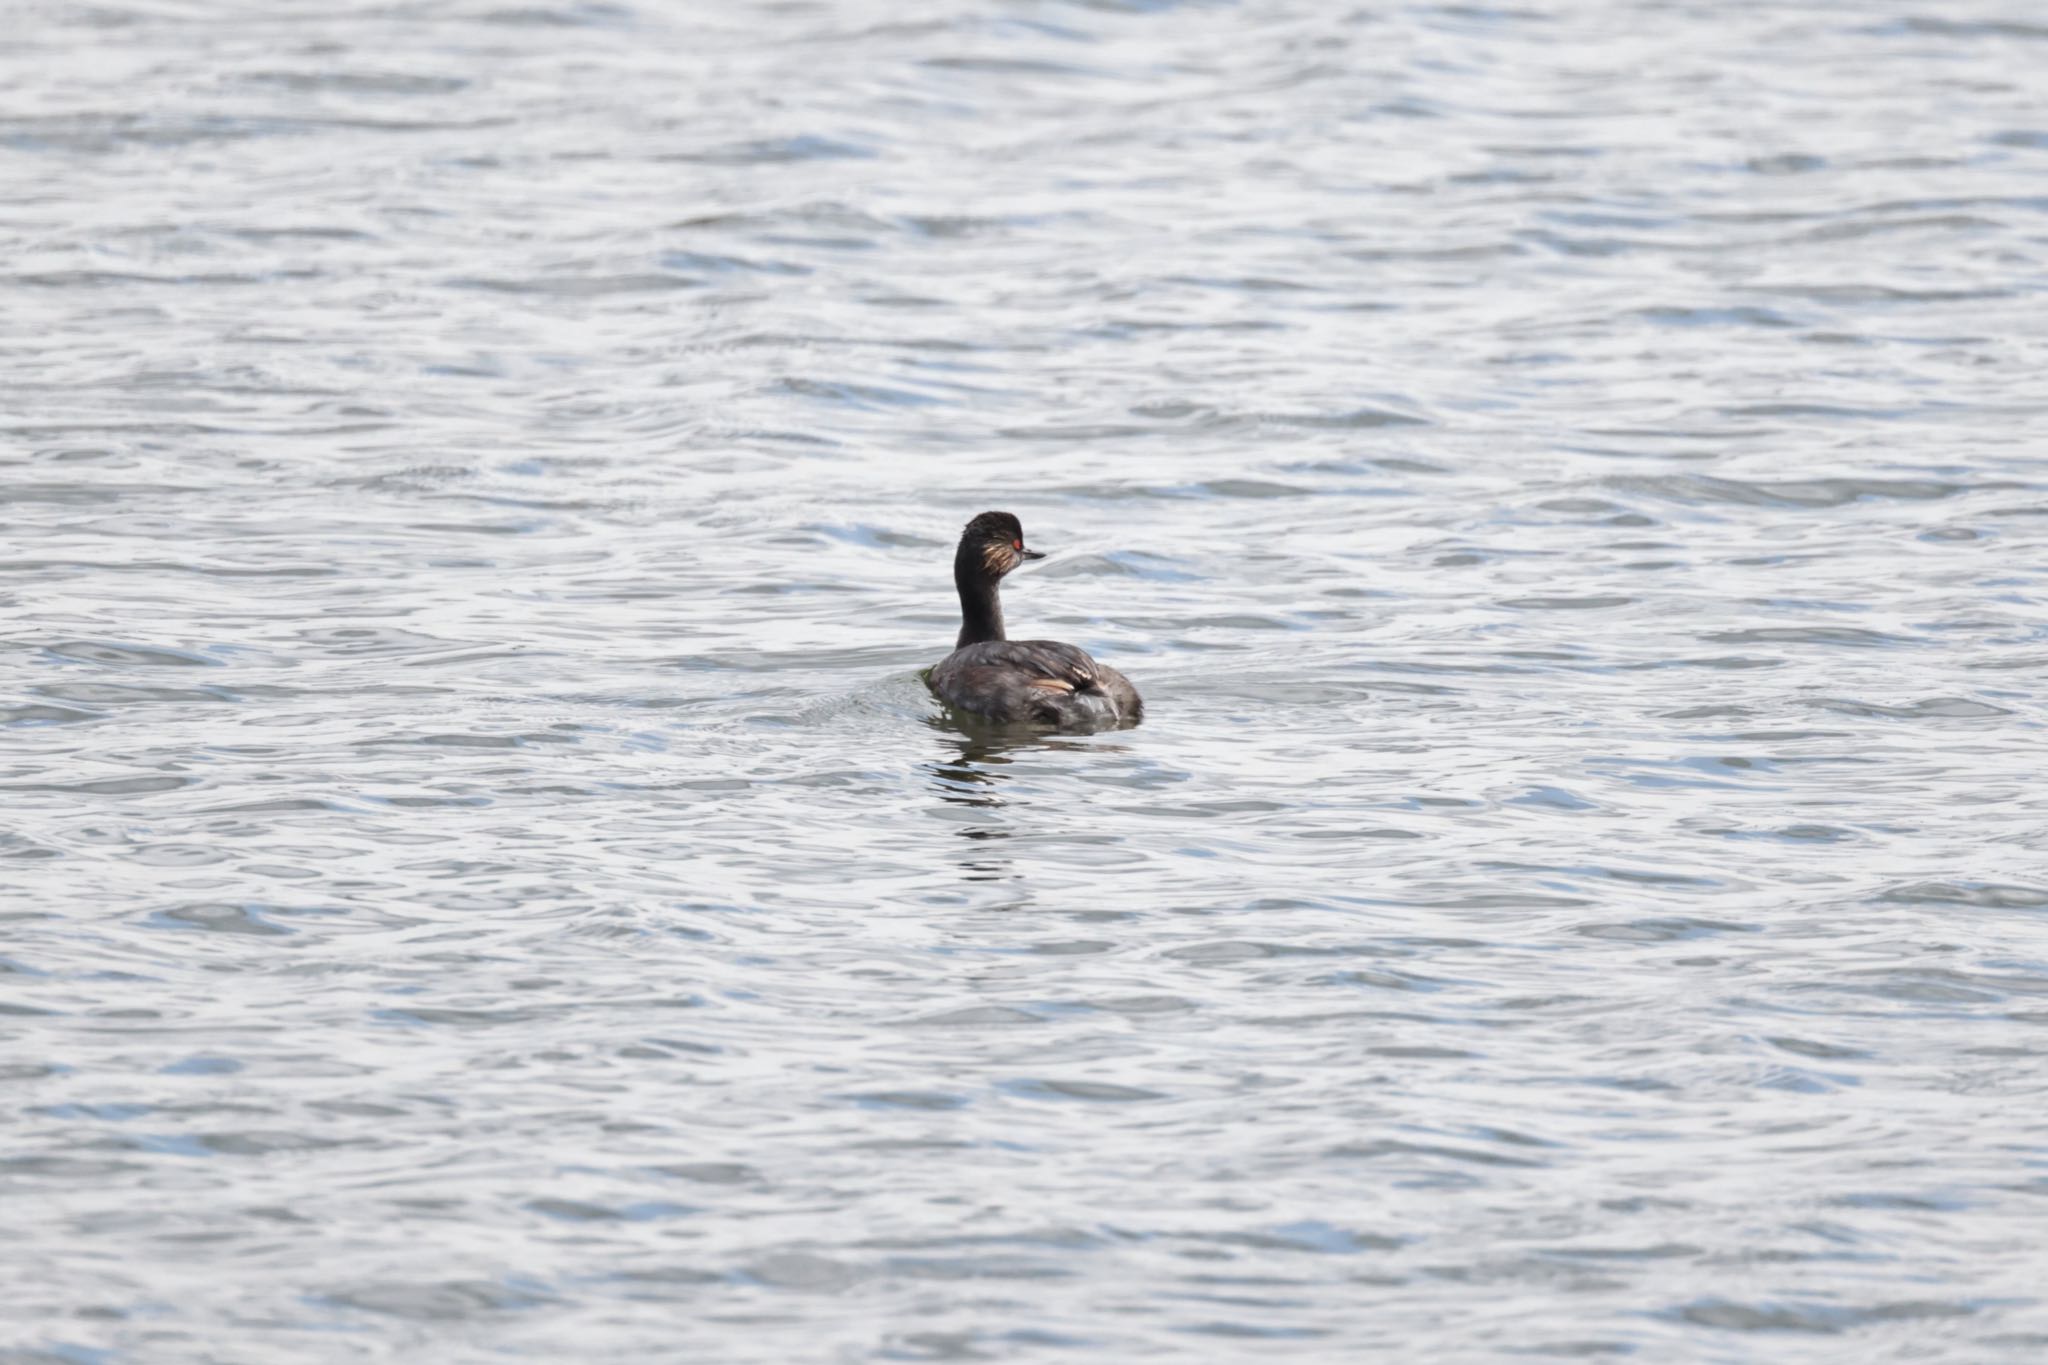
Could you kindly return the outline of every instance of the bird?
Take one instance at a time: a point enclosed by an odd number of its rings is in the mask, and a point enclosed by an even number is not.
[[[996,722],[1033,724],[1073,730],[1092,730],[1130,726],[1143,718],[1143,703],[1137,691],[1122,673],[1099,663],[1075,645],[1045,640],[1008,640],[999,596],[1001,579],[1027,561],[1045,558],[1044,553],[1027,547],[1019,518],[1006,511],[985,511],[966,523],[954,557],[954,577],[961,604],[962,624],[953,652],[928,672],[930,691],[949,706]]]

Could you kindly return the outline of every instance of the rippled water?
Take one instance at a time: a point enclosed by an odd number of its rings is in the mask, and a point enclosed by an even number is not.
[[[2023,0],[1463,5],[425,3],[48,2],[17,10],[0,61],[0,718],[0,1079],[0,1342],[9,1361],[1414,1359],[2037,1360],[2048,1347],[2039,1229],[2048,1205],[2048,819],[2041,672],[2048,663],[2048,24]],[[1139,730],[1069,740],[959,733],[917,681],[952,642],[951,539],[983,507],[1013,509],[1052,558],[1010,582],[1012,629],[1076,641],[1133,676],[1151,709]]]

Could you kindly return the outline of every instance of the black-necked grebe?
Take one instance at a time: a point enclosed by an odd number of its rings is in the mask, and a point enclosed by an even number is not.
[[[1072,645],[1044,640],[1014,641],[1006,639],[999,593],[1000,580],[1025,561],[1045,557],[1025,547],[1020,521],[1008,512],[988,511],[968,522],[956,551],[954,573],[964,620],[953,652],[929,672],[930,689],[948,705],[1000,722],[1030,722],[1066,728],[1097,729],[1136,723],[1142,716],[1142,702],[1134,687],[1120,672],[1097,663],[1085,652]]]

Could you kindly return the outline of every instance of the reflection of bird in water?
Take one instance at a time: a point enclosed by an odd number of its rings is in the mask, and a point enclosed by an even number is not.
[[[1019,519],[1007,512],[989,511],[968,522],[956,551],[954,573],[964,618],[954,652],[928,672],[928,686],[949,706],[1000,722],[1021,722],[1070,730],[1096,730],[1134,725],[1142,718],[1143,704],[1136,690],[1119,671],[1098,663],[1077,646],[1049,640],[1011,641],[1005,635],[999,588],[1001,578],[1026,561],[1044,556],[1026,548]]]
[[[942,799],[958,804],[985,807],[1000,807],[1006,804],[997,787],[1009,777],[999,770],[1014,763],[1012,755],[1022,751],[1058,751],[1100,753],[1124,753],[1124,746],[1072,740],[976,722],[972,716],[957,722],[941,717],[926,717],[925,724],[945,736],[955,753],[929,765]]]
[[[962,806],[999,807],[1004,802],[994,789],[1003,775],[983,770],[988,767],[1008,765],[1011,761],[1006,752],[1011,746],[992,736],[981,736],[955,731],[940,718],[928,718],[926,723],[935,729],[948,732],[950,741],[957,751],[954,755],[931,764],[930,768],[939,779],[937,786],[942,799]]]
[[[1062,739],[1042,733],[994,726],[970,716],[957,724],[940,717],[926,717],[926,725],[943,735],[953,753],[927,764],[942,802],[981,810],[989,817],[979,822],[960,825],[954,833],[973,841],[1000,841],[1012,838],[1012,831],[995,822],[1003,819],[997,813],[1012,803],[999,790],[1011,775],[1001,770],[1016,762],[1013,755],[1030,750],[1122,752],[1122,746]],[[982,856],[960,862],[968,881],[996,881],[1013,875],[1009,860],[988,846]]]

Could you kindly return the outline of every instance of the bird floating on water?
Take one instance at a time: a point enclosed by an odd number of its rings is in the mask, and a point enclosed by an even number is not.
[[[1144,713],[1141,697],[1121,672],[1098,663],[1076,645],[1044,640],[1011,640],[1006,637],[1000,597],[1000,580],[1026,561],[1044,558],[1044,553],[1027,548],[1019,519],[1006,511],[986,511],[966,524],[955,555],[954,576],[961,603],[962,626],[953,652],[930,670],[927,680],[932,691],[949,706],[998,722],[1025,722],[1067,729],[1101,729],[1137,723]]]

